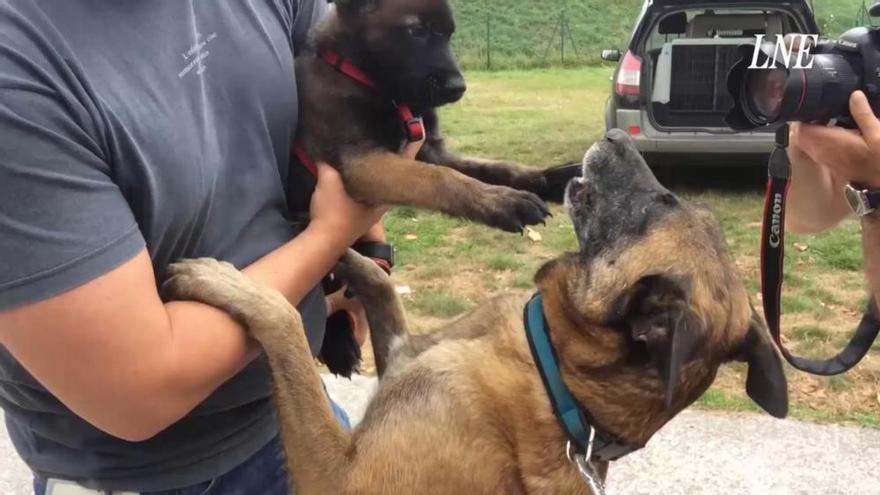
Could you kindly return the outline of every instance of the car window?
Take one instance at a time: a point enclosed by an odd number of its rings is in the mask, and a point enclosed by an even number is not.
[[[760,33],[772,36],[779,34],[786,34],[796,30],[794,20],[788,15],[782,12],[765,10],[752,10],[693,9],[685,11],[688,20],[683,33],[660,34],[660,23],[655,24],[650,35],[646,41],[645,50],[649,52],[661,49],[665,44],[677,39],[753,38]],[[672,13],[667,15],[676,15],[681,13]]]

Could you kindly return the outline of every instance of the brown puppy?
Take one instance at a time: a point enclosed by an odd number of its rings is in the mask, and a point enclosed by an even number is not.
[[[372,204],[408,205],[442,212],[513,232],[521,231],[524,226],[540,223],[549,213],[539,195],[554,197],[553,174],[509,163],[460,158],[446,150],[440,133],[435,107],[460,100],[465,91],[465,82],[449,45],[456,26],[447,0],[337,0],[325,23],[313,33],[315,53],[298,54],[295,68],[301,107],[297,138],[299,148],[310,161],[325,161],[339,168],[349,195],[360,201]],[[397,155],[412,129],[402,123],[400,107],[410,108],[412,115],[423,117],[427,139],[416,161]]]
[[[244,324],[264,347],[273,370],[280,423],[292,482],[299,494],[587,494],[592,492],[566,455],[566,437],[557,421],[525,336],[523,321],[524,296],[494,298],[444,329],[422,337],[406,337],[403,309],[385,275],[366,260],[349,254],[339,268],[371,311],[372,339],[383,381],[362,422],[352,434],[343,430],[333,418],[295,310],[279,294],[255,286],[233,268],[208,259],[175,265],[164,288],[168,296],[201,301],[226,310]],[[787,413],[787,387],[780,360],[760,319],[756,317],[716,222],[709,212],[680,200],[657,182],[625,133],[613,131],[586,154],[583,179],[575,179],[567,190],[567,204],[581,248],[546,264],[536,276],[548,330],[567,387],[592,418],[592,425],[604,436],[636,448],[644,445],[665,423],[700,396],[712,382],[720,364],[734,359],[748,362],[747,393],[766,410],[779,417]]]

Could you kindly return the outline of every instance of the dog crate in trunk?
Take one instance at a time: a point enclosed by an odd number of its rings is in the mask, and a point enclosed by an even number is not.
[[[726,77],[731,67],[736,61],[736,45],[684,45],[672,47],[672,77],[670,89],[670,111],[708,111],[713,112],[726,111],[733,103],[726,86]]]
[[[673,127],[726,127],[722,119],[734,102],[728,92],[726,81],[729,70],[737,60],[737,46],[754,40],[742,38],[714,39],[677,39],[665,44],[657,59],[652,100],[655,121],[662,125]]]

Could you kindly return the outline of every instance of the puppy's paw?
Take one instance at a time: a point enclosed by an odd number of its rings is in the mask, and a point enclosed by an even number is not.
[[[324,363],[332,374],[350,379],[353,373],[360,373],[360,366],[362,359],[361,349],[354,335],[350,316],[344,312],[337,312],[327,318],[325,335],[319,355],[319,359]]]
[[[515,189],[531,192],[544,199],[548,189],[548,183],[547,178],[542,170],[529,168],[520,166],[512,170],[512,174],[508,186]]]
[[[582,174],[582,164],[579,162],[551,167],[541,171],[541,175],[544,177],[546,186],[544,190],[538,194],[545,200],[557,203],[563,203],[565,191],[570,181]]]
[[[253,331],[260,327],[282,320],[289,320],[296,312],[289,303],[279,292],[258,285],[229,263],[209,258],[201,258],[182,261],[168,266],[166,273],[167,277],[161,288],[162,297],[166,300],[190,300],[213,306],[226,312],[233,318]]]
[[[518,190],[502,186],[490,186],[481,203],[483,209],[477,213],[477,220],[490,226],[514,233],[522,232],[525,226],[534,225],[544,223],[544,219],[550,214],[548,207],[536,194],[530,192]]]

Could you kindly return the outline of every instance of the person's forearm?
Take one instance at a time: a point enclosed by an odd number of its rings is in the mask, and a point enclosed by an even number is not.
[[[249,277],[262,284],[280,291],[291,303],[296,304],[329,273],[353,241],[338,234],[331,229],[310,226],[292,241],[265,256],[243,270]]]
[[[161,404],[161,409],[154,409],[151,415],[140,420],[141,431],[135,431],[133,436],[147,438],[183,417],[221,385],[239,372],[260,353],[257,345],[246,337],[245,331],[221,311],[200,304],[188,302],[170,302],[165,305],[170,329],[169,339],[158,349],[159,360],[154,365],[165,373],[156,372],[162,378],[148,383],[157,387],[149,395],[154,404]],[[344,251],[347,240],[321,229],[308,229],[299,236],[245,268],[243,272],[260,283],[280,291],[295,305],[332,269]]]
[[[823,231],[835,226],[850,213],[843,192],[843,184],[833,176],[827,168],[819,166],[804,154],[791,149],[789,154],[792,162],[792,179],[788,197],[788,205],[786,219],[786,229],[796,233],[809,234]]]
[[[373,226],[366,234],[359,239],[360,242],[375,242],[388,243],[387,233],[384,225],[384,221],[382,221]]]
[[[154,318],[140,318],[136,324],[144,329],[134,331],[141,336],[137,340],[121,339],[116,353],[119,363],[108,363],[108,372],[119,369],[120,373],[107,385],[106,392],[116,398],[109,403],[99,397],[81,395],[68,404],[71,408],[98,427],[118,437],[134,441],[150,438],[182,418],[224,383],[233,377],[259,355],[260,349],[247,335],[244,329],[221,311],[198,303],[175,301],[164,303],[164,312]],[[349,241],[324,228],[308,229],[294,239],[242,270],[260,283],[279,290],[295,305],[322,279],[338,260]]]
[[[260,350],[247,337],[246,331],[221,311],[195,302],[162,302],[149,253],[144,248],[134,258],[80,286],[47,299],[0,313],[0,343],[47,389],[77,415],[107,433],[130,441],[146,440],[179,420],[255,358]],[[322,280],[352,242],[382,215],[380,209],[364,207],[345,196],[341,177],[327,165],[319,165],[319,182],[312,203],[312,223],[306,231],[243,270],[257,282],[280,291],[294,305]],[[93,364],[100,363],[100,373],[96,373]]]

